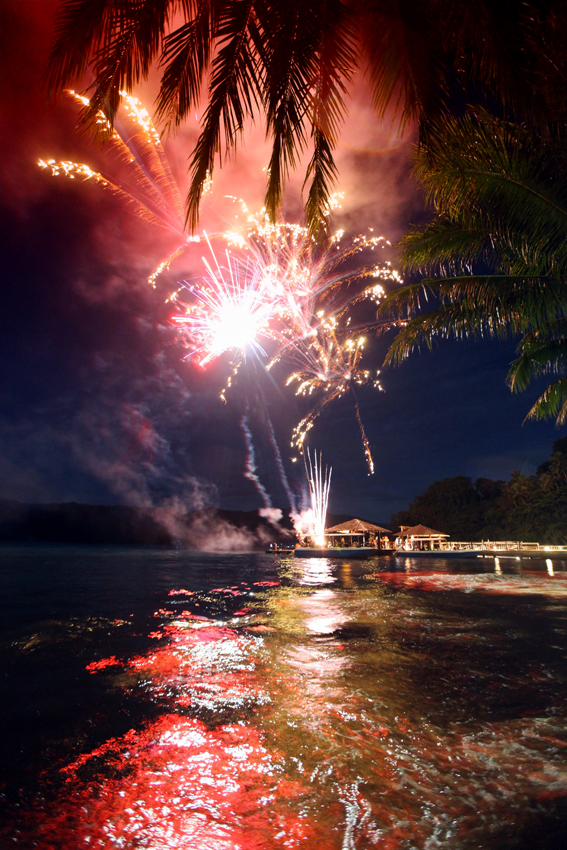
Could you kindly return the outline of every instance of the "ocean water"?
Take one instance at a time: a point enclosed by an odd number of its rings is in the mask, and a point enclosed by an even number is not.
[[[1,847],[79,850],[86,848],[147,848],[153,850],[267,850],[271,848],[417,850],[564,849],[567,845],[567,563],[484,559],[456,561],[379,558],[363,562],[253,554],[222,555],[146,549],[30,545],[0,545],[0,759]]]

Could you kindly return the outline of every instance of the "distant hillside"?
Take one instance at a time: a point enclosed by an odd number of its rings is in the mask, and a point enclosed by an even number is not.
[[[541,465],[533,476],[526,476],[515,470],[508,482],[481,478],[474,482],[463,475],[435,482],[422,494],[416,497],[406,511],[400,511],[392,516],[390,528],[396,532],[401,525],[412,526],[420,523],[450,536],[454,540],[474,541],[485,540],[515,540],[548,544],[567,544],[567,437],[555,441],[550,459]]]
[[[288,516],[283,518],[280,531],[258,515],[257,511],[232,511],[211,509],[183,514],[167,508],[141,508],[124,506],[90,505],[74,503],[28,504],[0,499],[0,541],[17,541],[119,545],[185,546],[201,550],[209,546],[218,550],[261,548],[268,542],[289,538],[291,526]]]
[[[171,545],[171,536],[154,518],[150,512],[136,508],[120,506],[97,506],[74,503],[54,504],[26,504],[14,501],[0,500],[0,541],[30,541],[84,543],[160,545]]]
[[[241,511],[210,508],[203,510],[184,513],[170,508],[148,508],[70,503],[30,504],[0,499],[0,541],[66,543],[112,545],[145,545],[171,547],[180,546],[202,551],[246,551],[265,548],[269,542],[289,542],[295,540],[290,511],[286,510],[277,526],[260,516],[258,511]],[[353,519],[351,514],[327,514],[327,527]]]

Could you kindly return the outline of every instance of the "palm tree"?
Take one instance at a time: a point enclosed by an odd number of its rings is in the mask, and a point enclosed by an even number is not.
[[[381,309],[398,311],[403,327],[388,352],[386,363],[397,364],[423,344],[430,346],[437,337],[521,336],[517,357],[508,374],[508,383],[515,392],[525,389],[533,378],[550,373],[556,377],[527,414],[532,418],[556,416],[558,426],[567,423],[567,126],[564,121],[549,123],[540,130],[498,119],[481,109],[461,117],[444,120],[416,155],[416,173],[436,211],[433,220],[424,228],[412,230],[401,243],[405,270],[438,274],[393,292]],[[424,314],[424,298],[433,296],[435,307]]]
[[[188,221],[195,227],[204,183],[212,174],[217,158],[235,148],[246,119],[265,112],[267,135],[273,139],[265,206],[274,218],[286,177],[308,146],[313,150],[304,181],[309,184],[305,211],[313,233],[326,224],[330,194],[338,172],[332,155],[347,112],[346,100],[356,70],[368,70],[377,116],[383,118],[389,106],[395,108],[400,129],[410,120],[417,120],[423,140],[435,121],[449,109],[455,82],[472,83],[512,113],[538,115],[546,74],[542,39],[554,37],[562,45],[567,28],[567,12],[560,0],[501,0],[470,0],[464,5],[447,0],[229,0],[62,0],[56,24],[49,71],[49,89],[58,91],[90,70],[94,79],[91,103],[82,116],[88,123],[101,108],[112,123],[120,102],[120,90],[129,90],[147,76],[156,60],[163,71],[156,112],[170,126],[176,127],[198,103],[206,87],[208,103],[190,165],[192,180],[188,198]]]

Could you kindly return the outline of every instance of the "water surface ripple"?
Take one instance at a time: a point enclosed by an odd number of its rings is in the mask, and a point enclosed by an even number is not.
[[[0,695],[2,846],[55,850],[97,848],[148,848],[154,850],[265,850],[272,848],[418,850],[565,849],[567,832],[567,563],[421,560],[378,558],[364,562],[255,554],[219,555],[148,549],[29,545],[0,546],[2,691]]]

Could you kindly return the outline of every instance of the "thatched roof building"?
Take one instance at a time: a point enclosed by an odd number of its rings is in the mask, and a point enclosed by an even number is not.
[[[412,527],[406,527],[395,536],[399,537],[438,538],[449,537],[450,535],[437,531],[420,524]]]
[[[330,547],[349,548],[369,547],[374,549],[381,550],[389,547],[388,543],[382,545],[383,535],[391,534],[388,530],[374,524],[356,518],[325,529],[324,533],[326,545]]]
[[[341,523],[329,528],[325,528],[325,534],[362,534],[369,533],[380,534],[384,533],[389,534],[389,530],[359,519],[355,518],[344,523]]]

